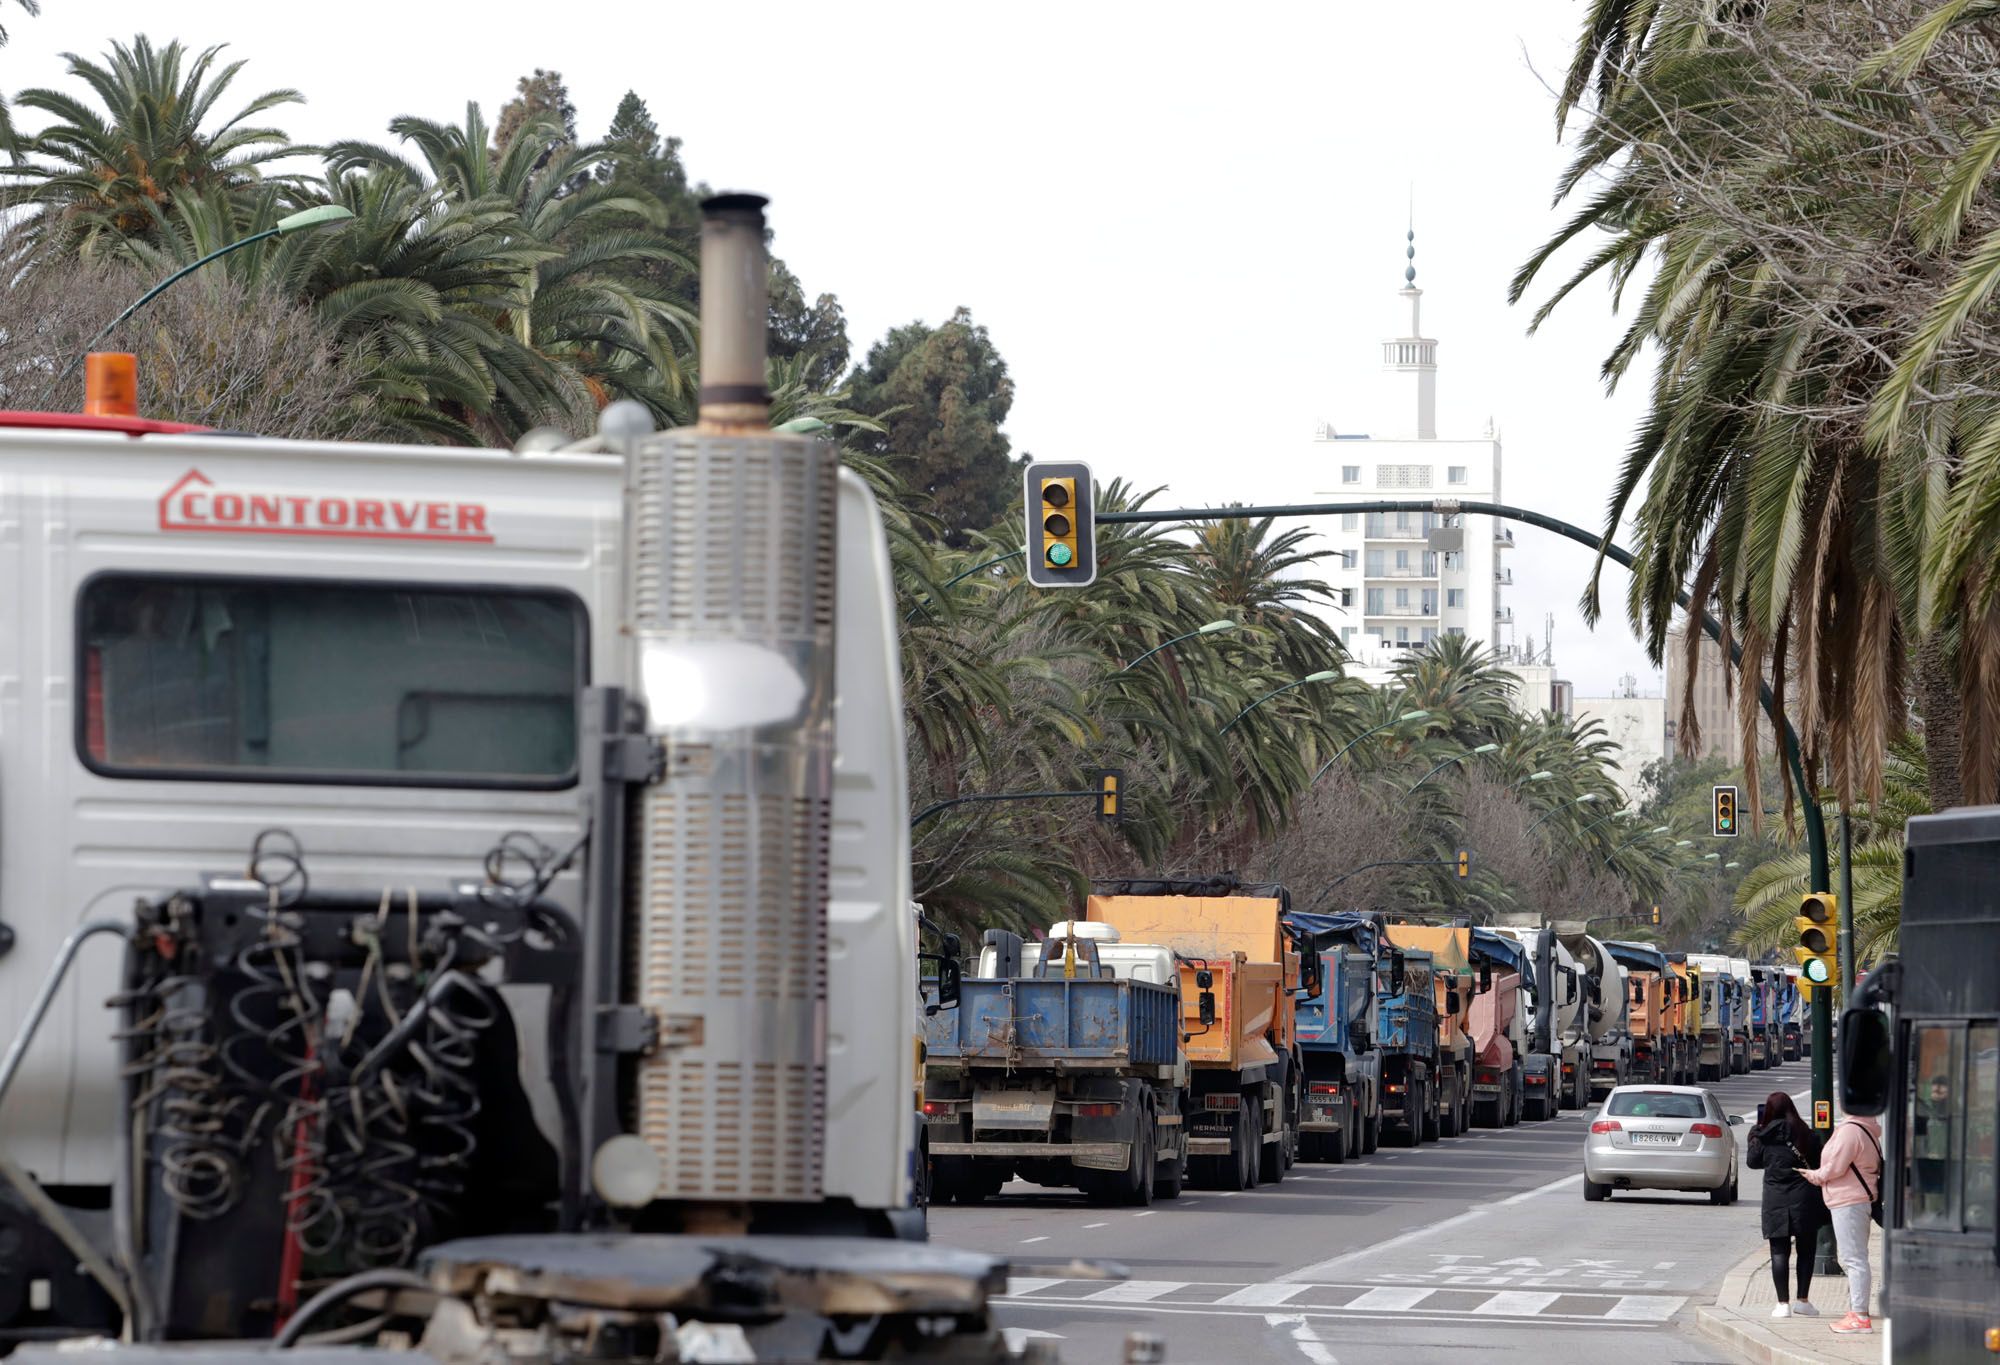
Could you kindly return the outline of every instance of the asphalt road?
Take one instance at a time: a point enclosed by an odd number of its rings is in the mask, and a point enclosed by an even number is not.
[[[1016,1182],[983,1207],[931,1210],[933,1242],[1013,1257],[1015,1272],[997,1318],[1012,1333],[1051,1338],[1067,1361],[1117,1361],[1126,1332],[1143,1328],[1165,1337],[1170,1363],[1349,1365],[1372,1361],[1532,1360],[1537,1365],[1642,1358],[1654,1365],[1733,1360],[1694,1334],[1694,1305],[1712,1299],[1726,1271],[1758,1247],[1759,1173],[1744,1168],[1738,1205],[1713,1207],[1704,1195],[1616,1193],[1607,1203],[1585,1204],[1581,1189],[1581,1145],[1593,1108],[1508,1130],[1484,1130],[1413,1150],[1390,1148],[1340,1166],[1299,1164],[1280,1185],[1234,1194],[1195,1190],[1146,1210],[1093,1208],[1076,1195]],[[1748,1114],[1774,1088],[1802,1097],[1811,1081],[1804,1061],[1713,1085],[1728,1112]],[[1075,1278],[1071,1259],[1114,1261],[1131,1273],[1123,1282]]]

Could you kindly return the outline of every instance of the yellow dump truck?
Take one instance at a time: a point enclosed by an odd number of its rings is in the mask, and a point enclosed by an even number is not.
[[[1173,951],[1180,980],[1182,1027],[1188,1072],[1189,1176],[1195,1182],[1230,1190],[1280,1181],[1297,1156],[1303,1077],[1295,1025],[1295,998],[1307,966],[1281,921],[1290,899],[1281,885],[1247,885],[1230,876],[1200,879],[1122,880],[1097,883],[1087,903],[1087,919],[1112,925],[1125,940],[1165,946]]]

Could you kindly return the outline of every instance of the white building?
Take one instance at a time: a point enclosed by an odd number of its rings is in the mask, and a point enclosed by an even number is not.
[[[1512,633],[1512,612],[1502,596],[1512,577],[1501,552],[1513,546],[1512,531],[1500,522],[1430,510],[1344,514],[1321,530],[1336,554],[1323,562],[1341,608],[1341,637],[1364,668],[1386,654],[1421,648],[1441,635],[1470,635],[1504,655]],[[1411,232],[1405,286],[1398,294],[1408,308],[1407,333],[1382,342],[1385,404],[1373,430],[1365,434],[1345,434],[1322,422],[1314,440],[1308,474],[1312,501],[1470,499],[1496,501],[1501,497],[1501,446],[1493,430],[1474,440],[1440,440],[1436,431],[1437,340],[1423,336]]]
[[[1575,699],[1575,721],[1580,724],[1593,720],[1602,723],[1608,738],[1620,745],[1620,753],[1612,764],[1612,775],[1630,804],[1639,798],[1638,781],[1646,765],[1668,756],[1667,698],[1660,695],[1639,695],[1636,677],[1627,674],[1617,696]]]

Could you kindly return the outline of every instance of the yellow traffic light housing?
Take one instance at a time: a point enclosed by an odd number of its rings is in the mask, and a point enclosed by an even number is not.
[[[1712,788],[1713,802],[1712,832],[1715,837],[1728,838],[1739,838],[1738,803],[1739,790],[1735,785],[1717,785]]]
[[[1077,462],[1039,462],[1028,465],[1024,483],[1027,570],[1030,582],[1039,587],[1075,587],[1090,584],[1096,577],[1091,475],[1088,466]]]
[[[1097,817],[1100,822],[1113,823],[1122,820],[1122,770],[1106,769],[1095,771],[1094,782],[1098,804]]]
[[[1461,880],[1468,879],[1470,875],[1471,855],[1469,850],[1459,849],[1456,855],[1456,877]]]
[[[1801,897],[1800,912],[1793,921],[1800,940],[1793,950],[1801,969],[1801,981],[1803,985],[1822,986],[1831,982],[1835,977],[1838,942],[1838,899],[1832,892],[1808,892]]]
[[[1653,904],[1650,909],[1650,920],[1651,924],[1656,926],[1661,924],[1662,920],[1662,912],[1661,907],[1657,904]]]

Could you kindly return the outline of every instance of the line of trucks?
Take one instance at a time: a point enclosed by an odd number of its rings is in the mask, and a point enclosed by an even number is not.
[[[1222,877],[1097,882],[1077,919],[1056,923],[1040,941],[989,930],[954,999],[926,1014],[921,1102],[931,1203],[980,1203],[1012,1180],[1079,1189],[1095,1203],[1143,1205],[1176,1197],[1187,1183],[1236,1191],[1279,1182],[1297,1161],[1340,1163],[1388,1144],[1414,1146],[1470,1130],[1549,1119],[1629,1081],[1692,1084],[1802,1056],[1801,999],[1794,971],[1716,955],[1668,953],[1651,944],[1600,939],[1564,922],[1518,927],[1399,922],[1385,912],[1320,914],[1295,910],[1285,887]]]

